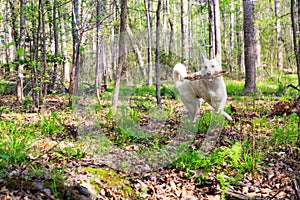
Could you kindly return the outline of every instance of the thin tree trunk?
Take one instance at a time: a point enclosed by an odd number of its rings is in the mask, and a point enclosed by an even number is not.
[[[253,7],[252,0],[244,0],[243,2],[244,14],[244,41],[245,61],[245,73],[246,71],[245,85],[243,91],[244,93],[255,92],[256,90],[256,74],[255,57],[255,53],[254,34],[253,13]]]
[[[72,67],[70,77],[70,84],[69,88],[70,94],[69,102],[71,106],[73,102],[73,96],[76,96],[78,93],[78,79],[79,73],[78,75],[79,67],[79,55],[80,43],[79,32],[78,23],[79,15],[78,17],[79,9],[79,4],[78,0],[73,0],[72,3],[72,30],[73,46],[72,65]]]
[[[120,20],[121,18],[120,26],[120,30],[119,49],[119,53],[118,66],[117,68],[115,81],[114,90],[112,101],[112,103],[113,111],[116,112],[118,103],[119,93],[120,87],[120,83],[121,75],[125,58],[126,37],[126,33],[127,7],[127,0],[122,0],[121,9]]]
[[[104,55],[102,33],[101,33],[103,26],[102,22],[103,8],[103,3],[102,1],[98,1],[97,4],[97,37],[96,42],[97,40],[96,49],[96,73],[95,88],[96,94],[99,104],[101,103],[100,100],[101,89],[103,72],[104,66],[103,59]]]
[[[296,58],[297,71],[298,79],[298,86],[300,86],[300,60],[299,56],[300,52],[300,34],[297,34],[297,26],[296,22],[298,19],[298,29],[300,25],[300,3],[298,0],[297,2],[296,7],[295,5],[294,0],[291,0],[291,18],[292,22],[293,38],[294,51]],[[298,14],[297,11],[297,5],[298,3]],[[298,38],[298,42],[297,44],[297,40]],[[295,6],[296,8],[296,10],[295,11]]]
[[[181,24],[182,42],[182,59],[185,61],[183,62],[188,61],[189,57],[189,42],[188,33],[189,35],[188,26],[188,10],[189,4],[188,0],[181,0]]]
[[[275,0],[274,5],[275,9],[276,27],[276,49],[277,63],[277,67],[280,72],[283,66],[283,59],[281,45],[282,47],[281,40],[281,30],[279,14],[280,6],[279,0]]]
[[[25,60],[25,46],[26,28],[26,23],[25,12],[26,0],[20,0],[20,35],[18,48],[18,52],[19,60]],[[23,79],[24,77],[23,72],[24,64],[21,64],[21,62],[19,62],[17,76],[17,101],[21,103],[24,97],[23,92]]]
[[[32,98],[34,103],[35,109],[37,109],[38,111],[39,105],[39,96],[40,90],[38,90],[34,89],[39,87],[39,83],[37,67],[38,61],[39,52],[38,50],[40,38],[41,16],[41,12],[38,12],[37,23],[38,23],[36,28],[35,21],[37,19],[32,18],[32,25],[33,29],[32,36],[32,59],[35,63],[32,68],[32,75],[31,79],[32,85]],[[33,9],[35,6],[33,2],[32,3],[31,5]]]
[[[148,81],[148,85],[153,85],[153,77],[152,60],[152,13],[151,15],[152,9],[152,0],[144,0],[144,2],[146,13],[147,30],[148,42],[147,54],[148,70],[148,75],[149,73]]]
[[[216,58],[220,63],[221,65],[221,36],[220,21],[220,17],[219,0],[210,0],[209,6],[210,10],[209,10],[210,30],[210,53],[210,57],[212,58]]]
[[[232,75],[234,63],[234,17],[235,19],[234,10],[234,2],[235,1],[231,0],[230,5],[230,13],[231,11],[230,18],[230,23],[229,21],[230,27],[230,51],[229,62],[230,74]]]
[[[214,17],[215,23],[214,22],[215,28],[215,35],[216,33],[215,40],[216,40],[215,45],[215,53],[214,57],[219,61],[220,65],[221,65],[221,47],[221,32],[220,23],[221,25],[220,19],[220,15],[219,0],[213,0],[214,8],[214,13],[215,19]]]
[[[47,62],[46,57],[47,59],[46,45],[46,41],[45,20],[45,16],[46,12],[44,12],[44,1],[42,0],[40,0],[40,10],[42,14],[41,13],[42,20],[42,24],[41,22],[42,28],[42,34],[43,56],[42,69],[43,67],[43,75],[41,76],[41,80],[40,82],[41,86],[40,86],[41,91],[40,96],[40,103],[43,102],[43,96],[44,98],[47,94],[47,83],[46,79],[47,79],[46,75],[47,71],[46,70],[47,66]]]
[[[161,4],[161,0],[158,0],[158,5],[156,14],[157,19],[156,24],[156,53],[155,51],[156,59],[156,95],[157,103],[158,107],[162,107],[161,95],[160,88],[161,84],[160,65],[160,16]]]
[[[141,51],[140,51],[138,46],[137,43],[136,39],[135,39],[133,34],[128,24],[126,26],[126,30],[131,43],[133,47],[134,51],[139,63],[139,66],[142,78],[144,80],[146,76],[145,66]]]
[[[53,22],[54,46],[54,52],[55,58],[56,60],[54,62],[52,78],[51,83],[52,81],[51,85],[53,90],[56,90],[57,80],[57,73],[58,63],[57,59],[59,55],[59,45],[58,30],[59,28],[57,22],[57,7],[58,5],[57,0],[54,0],[53,7]]]
[[[210,58],[214,57],[215,53],[215,40],[216,42],[215,35],[216,37],[215,30],[215,19],[214,21],[215,17],[214,8],[212,0],[209,0],[209,13],[208,11],[209,19],[209,44],[210,44],[209,48],[209,52]]]
[[[169,48],[168,59],[170,62],[172,58],[173,60],[172,56],[174,55],[173,51],[174,47],[174,24],[171,18],[169,16],[168,22],[169,21],[170,29],[170,33]],[[171,68],[167,68],[167,77],[169,77],[170,69]]]

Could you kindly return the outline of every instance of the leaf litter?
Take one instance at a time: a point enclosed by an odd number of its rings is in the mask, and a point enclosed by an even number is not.
[[[0,199],[122,199],[221,199],[222,197],[220,181],[215,174],[230,168],[230,163],[224,162],[221,167],[213,166],[210,172],[205,172],[201,169],[191,169],[189,174],[183,169],[171,167],[165,167],[152,172],[147,172],[140,174],[122,172],[107,166],[103,161],[103,157],[91,154],[84,155],[76,159],[76,152],[72,157],[66,149],[76,148],[72,141],[66,140],[71,137],[76,144],[84,135],[78,135],[75,125],[70,123],[75,120],[70,118],[65,126],[66,134],[62,134],[55,138],[43,138],[34,142],[31,147],[33,153],[35,148],[42,152],[41,156],[28,155],[29,162],[18,166],[10,164],[1,169],[0,188]],[[259,148],[265,150],[262,162],[258,164],[255,174],[245,173],[242,178],[226,188],[226,199],[300,199],[300,165],[299,146],[297,147],[287,144],[271,148]],[[263,130],[253,129],[255,118],[259,118],[263,115],[259,109],[247,110],[244,105],[237,102],[231,103],[230,109],[234,112],[232,124],[227,125],[223,128],[221,136],[216,143],[216,148],[223,146],[230,146],[236,141],[240,142],[247,138],[251,138],[252,132],[256,135],[257,145],[262,141],[270,140],[270,133],[268,129]],[[168,142],[168,137],[173,138],[177,133],[179,116],[185,114],[181,106],[175,101],[169,100],[175,105],[174,109],[178,113],[177,118],[169,119],[163,123],[154,123],[145,115],[140,120],[139,129],[152,129],[154,142],[156,138],[166,138],[160,141]],[[41,119],[36,113],[24,113],[22,106],[14,105],[13,101],[6,97],[0,100],[1,104],[9,108],[9,111],[1,111],[1,120],[21,120],[25,123],[34,123]],[[280,102],[270,103],[270,110],[267,120],[280,128],[285,127],[276,116],[288,117],[295,108],[295,102]],[[45,102],[45,106],[40,113],[46,114],[49,110],[56,111],[66,109],[64,99],[53,96]],[[114,122],[102,121],[108,126],[102,127],[102,131],[96,134],[108,134],[113,141],[118,139],[113,126]],[[125,141],[125,148],[121,153],[139,150],[143,145],[130,141]],[[198,132],[194,140],[189,149],[198,149],[206,133]],[[52,170],[63,170],[66,178],[57,181],[50,175]],[[43,166],[46,170],[41,174],[28,175],[33,172],[32,165]],[[91,126],[84,126],[90,128],[85,132],[98,131]],[[255,106],[266,106],[264,101]],[[99,169],[101,172],[96,172],[88,169]],[[206,176],[200,183],[199,178]],[[228,175],[224,175],[224,179],[229,179]],[[206,108],[201,108],[202,115]],[[56,190],[52,188],[55,181]],[[109,112],[104,108],[103,113]],[[232,174],[238,173],[232,170]],[[64,126],[63,122],[60,126]]]

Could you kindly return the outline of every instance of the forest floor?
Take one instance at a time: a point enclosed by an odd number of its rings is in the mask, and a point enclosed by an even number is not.
[[[29,112],[31,104],[16,105],[14,96],[0,95],[0,135],[1,139],[0,146],[0,200],[17,199],[182,199],[300,199],[300,178],[299,116],[293,112],[298,103],[294,97],[281,98],[267,94],[241,96],[229,92],[227,111],[233,116],[233,122],[223,121],[220,133],[210,141],[212,146],[204,142],[214,117],[209,106],[205,104],[201,108],[198,122],[193,124],[185,120],[186,114],[182,104],[175,98],[172,92],[167,92],[163,100],[164,113],[155,107],[155,98],[150,95],[145,95],[141,93],[121,96],[129,99],[127,106],[122,107],[118,117],[114,117],[108,101],[99,106],[95,101],[83,96],[75,107],[76,113],[68,107],[67,99],[60,95],[49,95],[45,100],[39,113]],[[210,153],[201,155],[199,151],[203,146],[211,148]],[[192,138],[182,133],[182,129],[192,133]],[[130,120],[126,120],[129,115]]]

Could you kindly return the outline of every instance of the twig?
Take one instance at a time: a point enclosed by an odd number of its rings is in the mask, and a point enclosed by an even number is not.
[[[297,88],[300,86],[295,86],[291,84],[288,84],[284,89],[282,93],[282,95],[284,95],[286,91],[289,87],[293,87],[291,88],[298,90],[296,91],[300,92],[300,89]]]
[[[218,72],[213,73],[215,74],[209,75],[204,75],[197,73],[191,74],[193,75],[189,75],[183,78],[191,81],[193,81],[203,79],[214,79],[218,77],[224,76],[225,75],[229,73],[225,71],[220,71]]]

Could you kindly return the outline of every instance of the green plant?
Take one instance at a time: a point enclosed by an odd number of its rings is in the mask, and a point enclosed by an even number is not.
[[[56,113],[52,112],[48,118],[44,117],[44,120],[39,122],[38,125],[40,131],[42,135],[49,136],[47,135],[54,136],[58,133],[62,132],[64,129],[64,128],[61,124],[61,118],[58,117]]]
[[[134,120],[132,121],[138,122],[140,120],[139,115],[139,111],[135,109],[131,108],[128,108],[130,113],[130,117]]]
[[[233,177],[226,176],[223,172],[216,174],[216,179],[219,181],[220,185],[220,190],[222,198],[226,198],[225,197],[227,190],[231,184],[234,184],[235,180]]]
[[[0,124],[0,138],[1,136],[0,145],[0,166],[3,166],[7,164],[20,164],[27,161],[27,156],[31,142],[30,142],[32,139],[34,135],[34,126],[30,126],[24,127],[20,126],[20,124],[11,122],[9,121],[2,121]]]
[[[278,146],[283,145],[288,146],[286,145],[296,146],[297,139],[299,132],[298,124],[299,122],[299,115],[298,117],[296,113],[292,114],[288,117],[281,117],[279,118],[283,120],[284,121],[278,120],[279,117],[276,118],[278,122],[276,129],[275,127],[274,129],[271,140],[272,144],[273,144],[278,147]],[[284,124],[284,126],[280,125],[283,124]]]
[[[64,169],[61,169],[57,167],[53,167],[55,168],[50,172],[51,182],[49,182],[50,186],[49,184],[51,190],[56,198],[59,199],[61,198],[63,194],[63,190],[65,179],[65,173]]]
[[[207,111],[206,110],[203,114],[203,115],[199,121],[198,119],[198,131],[201,133],[206,133],[209,127],[211,118],[211,112]]]

